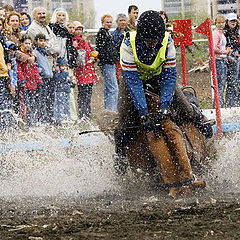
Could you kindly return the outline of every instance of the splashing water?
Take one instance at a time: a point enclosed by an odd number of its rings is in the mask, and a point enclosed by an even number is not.
[[[80,129],[73,128],[55,129],[53,128],[44,133],[44,129],[37,129],[31,130],[27,133],[14,134],[15,142],[22,140],[26,140],[37,143],[38,148],[40,143],[44,143],[41,151],[19,151],[20,149],[3,152],[0,156],[0,167],[1,165],[0,179],[1,183],[0,188],[1,196],[46,196],[69,195],[76,195],[86,197],[110,191],[114,192],[118,190],[118,186],[114,182],[115,175],[112,162],[113,146],[109,141],[107,137],[102,134],[91,134],[91,136],[78,136]],[[68,149],[63,147],[61,141],[56,141],[57,137],[59,139],[67,135],[71,136]],[[6,135],[2,139],[5,145],[8,138],[8,143],[12,142],[11,135]]]
[[[240,157],[240,150],[239,146],[240,140],[240,133],[236,132],[223,137],[222,139],[218,140],[215,141],[215,147],[217,151],[217,160],[213,163],[213,167],[212,168],[213,172],[212,174],[216,179],[218,186],[222,187],[226,190],[239,193],[240,181],[240,163],[239,165]]]
[[[114,151],[114,146],[103,133],[78,136],[80,131],[79,127],[68,127],[60,128],[50,127],[48,128],[36,128],[26,132],[7,133],[2,135],[0,144],[5,145],[25,141],[33,143],[38,147],[37,151],[28,151],[15,148],[10,151],[1,151],[0,158],[0,165],[1,169],[0,176],[0,191],[2,197],[20,197],[31,196],[36,197],[75,196],[87,198],[91,198],[98,195],[123,193],[126,184],[132,193],[137,188],[139,192],[146,188],[147,183],[143,183],[144,179],[139,182],[130,174],[127,178],[125,185],[121,184],[122,176],[117,176],[113,167],[112,155]],[[240,181],[240,164],[238,163],[240,151],[238,144],[240,141],[240,133],[235,133],[230,136],[226,136],[220,140],[216,139],[214,145],[218,156],[212,166],[211,179],[206,179],[210,187],[212,179],[215,179],[214,184],[224,186],[227,184],[229,191],[239,191]],[[63,145],[63,139],[69,139],[66,149]],[[94,126],[90,126],[90,130],[94,128]]]

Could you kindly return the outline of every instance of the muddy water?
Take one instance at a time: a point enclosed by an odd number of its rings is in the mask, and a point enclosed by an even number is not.
[[[78,132],[84,128],[78,126],[70,127],[66,126],[62,128],[39,128],[24,132],[15,132],[1,136],[0,175],[0,239],[132,239],[240,239],[240,208],[239,197],[240,171],[239,158],[240,150],[238,146],[240,142],[240,134],[226,136],[220,140],[216,139],[214,144],[217,154],[212,160],[212,173],[206,176],[208,184],[206,189],[195,194],[192,198],[186,199],[173,200],[166,196],[166,192],[160,192],[152,189],[148,176],[135,176],[130,172],[125,176],[119,176],[115,174],[112,163],[112,156],[114,148],[110,140],[102,134],[93,134],[85,136],[79,136]],[[87,124],[82,127],[89,129],[96,129],[91,125]],[[30,151],[31,148],[36,150],[36,143],[42,147],[36,151]],[[13,147],[12,143],[18,143],[19,147]],[[22,142],[32,143],[28,145],[21,145]],[[29,151],[22,151],[22,146]]]

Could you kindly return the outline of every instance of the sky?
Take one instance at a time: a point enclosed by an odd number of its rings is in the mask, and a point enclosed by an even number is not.
[[[125,13],[127,16],[127,10],[129,5],[134,5],[138,6],[140,15],[143,11],[150,10],[161,10],[162,8],[162,1],[160,0],[94,0],[95,6],[96,17],[95,20],[95,27],[98,28],[101,26],[101,17],[105,14],[111,14],[113,17],[115,22],[116,15],[120,13]]]

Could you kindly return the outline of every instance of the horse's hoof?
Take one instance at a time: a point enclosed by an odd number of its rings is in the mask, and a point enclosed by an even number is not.
[[[169,196],[175,199],[177,199],[181,197],[183,198],[187,197],[191,197],[192,196],[192,192],[189,186],[184,186],[182,187],[171,187],[169,190]]]
[[[195,181],[191,183],[191,187],[194,189],[199,188],[205,188],[206,186],[206,181],[204,180],[197,180],[199,181]]]

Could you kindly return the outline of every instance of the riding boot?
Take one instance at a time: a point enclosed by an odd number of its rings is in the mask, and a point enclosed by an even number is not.
[[[117,173],[122,175],[126,173],[128,168],[127,153],[128,137],[126,132],[120,129],[115,129],[114,133],[115,145],[114,163],[114,167]]]
[[[201,134],[207,138],[211,138],[213,134],[213,130],[212,129],[211,124],[208,120],[194,103],[190,103],[186,97],[178,84],[177,84],[175,88],[175,92],[173,100],[172,106],[177,113],[176,116],[176,121],[184,122],[185,121],[189,121],[193,123],[195,127],[199,130]]]

